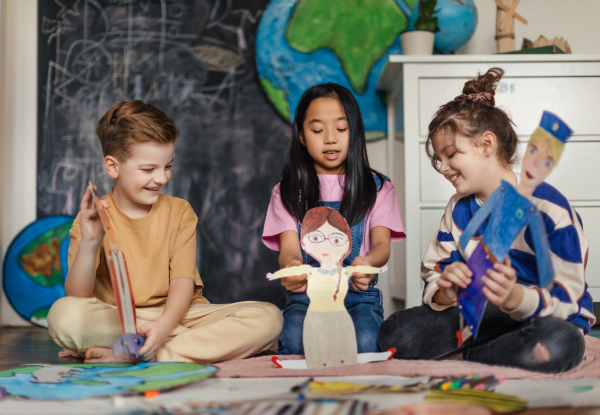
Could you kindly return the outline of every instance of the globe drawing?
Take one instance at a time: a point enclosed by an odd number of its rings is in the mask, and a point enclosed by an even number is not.
[[[68,269],[68,255],[69,239],[68,234],[74,218],[70,216],[59,215],[46,217],[36,221],[26,227],[13,241],[7,251],[3,266],[3,288],[8,300],[13,308],[20,316],[37,325],[47,327],[46,318],[50,307],[58,299],[65,296],[64,283]]]
[[[387,112],[383,96],[374,88],[390,54],[402,54],[399,35],[410,27],[410,22],[414,22],[418,8],[418,0],[346,0],[339,2],[328,2],[320,0],[271,0],[261,18],[256,37],[256,60],[259,79],[268,98],[286,120],[292,122],[295,109],[303,93],[311,86],[327,82],[336,82],[352,91],[360,106],[369,142],[386,137],[387,131]],[[443,53],[453,51],[468,41],[473,33],[477,20],[476,10],[473,0],[438,0],[436,11],[440,31],[436,36],[436,44]]]
[[[435,35],[434,48],[443,53],[447,53],[455,51],[467,43],[471,38],[476,28],[478,16],[474,0],[437,0],[437,11],[434,15],[438,17],[438,26],[440,30]]]
[[[191,363],[141,363],[137,364],[119,363],[73,364],[51,366],[35,365],[28,365],[8,370],[0,371],[0,386],[6,390],[7,396],[31,399],[50,399],[63,400],[80,399],[119,394],[131,395],[153,390],[168,390],[213,376],[217,372],[217,367]],[[35,381],[42,375],[34,376],[45,370],[55,374],[57,366],[67,373],[61,376],[57,383],[40,383]]]
[[[352,91],[360,106],[368,139],[373,140],[384,138],[387,131],[386,109],[381,96],[375,89],[375,85],[389,55],[401,53],[399,34],[407,28],[408,20],[398,3],[393,0],[368,1],[348,0],[341,2],[326,2],[315,0],[271,0],[261,18],[256,37],[256,59],[259,78],[266,94],[287,121],[293,121],[294,112],[302,94],[311,86],[327,82],[336,82]],[[406,2],[399,0],[404,6]]]

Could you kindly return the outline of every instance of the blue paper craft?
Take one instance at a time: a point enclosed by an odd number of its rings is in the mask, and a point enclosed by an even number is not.
[[[467,265],[473,273],[471,284],[465,289],[458,287],[457,300],[461,313],[474,336],[477,335],[487,300],[482,291],[483,286],[482,277],[486,275],[488,269],[493,269],[494,262],[504,262],[512,244],[524,227],[530,226],[538,270],[539,280],[539,286],[546,287],[553,281],[554,275],[551,263],[549,246],[543,219],[538,209],[527,199],[519,194],[514,187],[502,179],[501,185],[480,208],[471,220],[461,236],[460,243],[463,251],[476,232],[489,216],[489,221],[480,243],[467,261]]]

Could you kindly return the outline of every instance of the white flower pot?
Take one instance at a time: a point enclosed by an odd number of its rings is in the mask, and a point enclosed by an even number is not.
[[[433,32],[416,30],[414,31],[405,32],[400,35],[403,54],[406,55],[429,55],[433,53],[433,48],[435,36]]]

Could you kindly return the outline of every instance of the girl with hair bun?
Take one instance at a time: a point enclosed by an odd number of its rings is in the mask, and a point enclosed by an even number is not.
[[[423,305],[394,313],[382,324],[379,340],[380,349],[397,348],[394,357],[404,359],[441,359],[448,358],[508,366],[543,372],[562,372],[572,368],[581,362],[585,349],[584,335],[595,322],[591,299],[584,278],[588,249],[580,217],[562,194],[543,180],[556,164],[571,130],[558,117],[546,112],[529,142],[521,176],[510,168],[515,164],[518,139],[509,116],[495,105],[495,89],[503,74],[501,69],[493,68],[465,84],[462,94],[440,108],[429,125],[426,150],[434,168],[454,185],[457,192],[448,203],[437,234],[432,239],[422,261],[421,276],[424,281]],[[461,313],[476,324],[472,338],[461,325]],[[497,246],[502,245],[505,231],[516,236],[509,248],[510,239],[496,261]],[[516,189],[522,198],[504,196],[504,188]],[[554,284],[537,288],[537,282],[551,278],[553,268]],[[478,258],[471,269],[462,256]],[[538,236],[545,226],[548,242]],[[526,213],[517,203],[529,206]]]

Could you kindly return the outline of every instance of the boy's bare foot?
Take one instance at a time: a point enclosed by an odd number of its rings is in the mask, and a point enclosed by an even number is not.
[[[130,354],[130,359],[127,359],[125,352],[123,352],[117,356],[114,356],[112,348],[96,347],[92,347],[87,349],[85,353],[85,363],[133,363],[142,362],[141,360],[136,358],[135,355]]]

